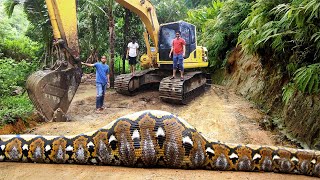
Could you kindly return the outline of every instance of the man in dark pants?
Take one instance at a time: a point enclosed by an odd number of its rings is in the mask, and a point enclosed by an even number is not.
[[[184,71],[183,62],[185,55],[185,47],[186,43],[184,39],[180,37],[182,32],[178,31],[176,33],[176,38],[173,40],[172,45],[171,52],[170,50],[169,56],[171,59],[171,55],[173,52],[173,76],[169,79],[174,79],[175,77],[178,64],[179,64],[179,68],[181,76],[181,81],[185,80],[184,79]]]
[[[102,56],[101,58],[101,62],[98,62],[94,64],[84,63],[82,61],[82,64],[87,66],[90,67],[95,67],[96,69],[96,87],[97,91],[96,104],[96,111],[99,112],[103,110],[105,108],[103,107],[105,92],[107,87],[110,87],[109,68],[109,67],[106,63],[106,56]]]
[[[135,74],[135,67],[137,63],[137,57],[139,54],[139,50],[138,52],[139,47],[138,43],[136,41],[135,37],[133,37],[131,42],[127,44],[129,45],[127,47],[126,59],[129,59],[130,70],[132,74],[133,77]]]

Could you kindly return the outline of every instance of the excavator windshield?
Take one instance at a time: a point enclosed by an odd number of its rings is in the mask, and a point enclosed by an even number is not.
[[[181,36],[186,42],[186,51],[185,53],[186,57],[189,57],[190,53],[195,50],[197,45],[196,43],[196,39],[195,26],[189,23],[182,21],[177,21],[179,22],[175,22],[161,25],[160,28],[160,37],[159,50],[159,59],[166,61],[173,61],[169,57],[169,53],[171,49],[172,43],[172,41],[175,37],[176,30],[181,32]]]

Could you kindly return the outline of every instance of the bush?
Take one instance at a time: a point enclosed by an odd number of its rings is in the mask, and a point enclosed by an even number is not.
[[[15,62],[15,60],[8,58],[4,58],[6,59],[0,59],[0,97],[9,96],[10,96],[12,92],[17,86],[25,88],[26,78],[36,69],[37,65],[37,63],[29,63],[23,60],[19,62]]]
[[[17,87],[21,87],[23,92],[25,92],[25,87],[26,80],[29,75],[35,70],[37,66],[37,62],[29,63],[23,60],[19,62],[13,61],[15,60],[8,58],[0,59],[0,99],[1,97],[0,106],[0,126],[9,123],[14,123],[18,118],[23,118],[35,109],[33,107],[26,93],[23,93],[19,95],[14,96],[13,92]]]
[[[121,57],[122,56],[115,56],[114,67],[115,74],[122,74],[123,62],[123,61]],[[125,60],[125,73],[130,73],[130,68],[129,61],[127,60]],[[138,57],[137,59],[136,70],[140,70],[141,69]]]
[[[247,16],[251,7],[250,3],[246,1],[241,1],[233,0],[221,1],[217,0],[212,2],[212,5],[195,11],[188,11],[189,19],[192,23],[197,25],[198,29],[200,29],[201,35],[199,39],[200,44],[208,48],[210,69],[213,70],[217,69],[223,66],[228,52],[229,51],[236,46],[237,42],[238,34],[241,30],[241,23]]]
[[[298,90],[304,93],[313,94],[319,94],[320,72],[320,29],[319,25],[320,15],[320,2],[315,0],[274,0],[270,1],[258,0],[252,8],[252,11],[243,24],[245,29],[239,34],[239,42],[246,53],[253,54],[260,54],[262,65],[268,65],[271,67],[280,67],[283,72],[283,75],[289,79],[290,84],[285,85],[283,89],[283,99],[287,103],[294,91]]]
[[[33,106],[25,92],[23,95],[15,96],[9,96],[2,98],[2,101],[0,101],[0,126],[10,123],[13,123],[20,118],[24,119],[27,116],[34,110]]]
[[[33,41],[32,41],[27,37],[20,37],[18,38],[13,39],[5,38],[1,39],[2,43],[0,43],[0,51],[3,57],[11,58],[19,60],[21,59],[30,60],[28,61],[36,59],[37,53],[39,51],[40,47],[41,46],[37,43]]]

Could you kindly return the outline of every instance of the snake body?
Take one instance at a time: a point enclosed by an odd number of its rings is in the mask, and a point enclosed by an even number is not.
[[[0,135],[0,161],[30,162],[45,163],[70,163],[83,164],[116,165],[136,167],[160,167],[194,169],[249,171],[272,172],[302,174],[306,175],[320,177],[320,152],[318,151],[287,148],[271,146],[261,146],[224,143],[217,141],[210,141],[205,138],[184,120],[170,113],[162,111],[142,111],[119,118],[106,126],[96,131],[74,136],[50,136],[28,135]]]

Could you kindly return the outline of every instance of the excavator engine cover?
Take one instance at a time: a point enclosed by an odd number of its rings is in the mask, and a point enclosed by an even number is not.
[[[67,119],[66,115],[65,115],[81,81],[81,77],[82,73],[81,69],[77,68],[70,68],[63,70],[48,70],[38,71],[29,76],[27,80],[27,91],[31,100],[40,114],[48,121],[66,121]]]

